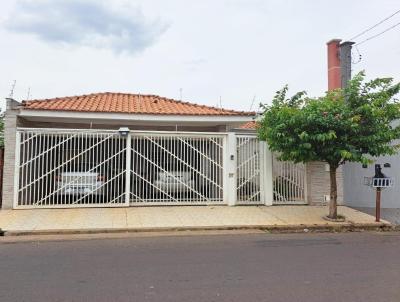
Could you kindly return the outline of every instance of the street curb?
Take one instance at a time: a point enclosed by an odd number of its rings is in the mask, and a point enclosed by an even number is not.
[[[374,223],[360,224],[346,223],[348,224],[333,225],[335,224],[313,225],[302,224],[300,225],[264,225],[242,226],[234,226],[190,227],[162,227],[140,228],[125,228],[103,229],[102,228],[90,229],[62,230],[34,230],[30,231],[22,230],[4,231],[0,232],[0,236],[15,236],[38,235],[63,235],[82,234],[133,233],[160,232],[172,232],[195,231],[212,231],[235,230],[259,230],[272,233],[296,233],[319,232],[351,232],[374,231],[400,231],[400,227],[385,223],[379,224]]]

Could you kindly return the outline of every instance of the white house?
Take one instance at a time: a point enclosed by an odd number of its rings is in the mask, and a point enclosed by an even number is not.
[[[153,205],[198,205],[213,204],[217,205],[311,203],[323,202],[330,189],[323,181],[330,178],[321,162],[307,165],[279,162],[272,155],[264,142],[258,141],[254,129],[254,112],[235,111],[179,101],[153,95],[117,93],[97,93],[88,95],[18,102],[8,98],[5,119],[5,155],[2,208],[24,209],[32,208],[103,207]]]

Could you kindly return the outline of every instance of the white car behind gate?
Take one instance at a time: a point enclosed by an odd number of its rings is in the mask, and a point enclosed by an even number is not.
[[[103,185],[105,180],[103,176],[99,173],[95,172],[63,172],[56,177],[57,190],[59,195],[103,195]]]
[[[188,192],[195,189],[196,185],[195,181],[192,176],[190,172],[176,171],[170,171],[168,172],[158,172],[155,179],[154,184],[157,188],[164,192],[176,193],[181,192]]]

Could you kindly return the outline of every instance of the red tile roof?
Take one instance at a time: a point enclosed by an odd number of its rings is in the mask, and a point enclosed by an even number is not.
[[[155,95],[147,95],[120,93],[114,93],[107,92],[76,96],[49,99],[22,101],[23,108],[33,110],[73,111],[84,112],[96,112],[119,113],[167,115],[208,115],[218,116],[222,115],[227,116],[251,116],[256,114],[252,112],[230,110],[169,99]]]
[[[240,127],[239,125],[239,129],[244,129],[253,130],[257,129],[257,125],[256,121],[250,121],[246,123],[241,125]]]

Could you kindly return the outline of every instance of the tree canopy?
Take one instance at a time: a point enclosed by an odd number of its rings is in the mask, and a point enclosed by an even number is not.
[[[271,150],[277,152],[282,160],[298,162],[322,161],[328,163],[331,170],[336,171],[337,167],[347,161],[365,163],[370,163],[372,157],[396,154],[399,146],[393,142],[400,137],[400,107],[395,95],[399,93],[400,83],[394,83],[393,78],[379,78],[366,82],[364,72],[360,72],[350,81],[345,89],[340,89],[327,92],[324,96],[317,98],[308,98],[305,92],[300,92],[291,97],[287,97],[288,87],[286,86],[275,94],[271,105],[261,105],[264,111],[260,120],[258,130],[260,139],[266,140]],[[336,198],[332,185],[336,186],[331,178],[331,200]],[[336,174],[330,176],[336,179]]]

